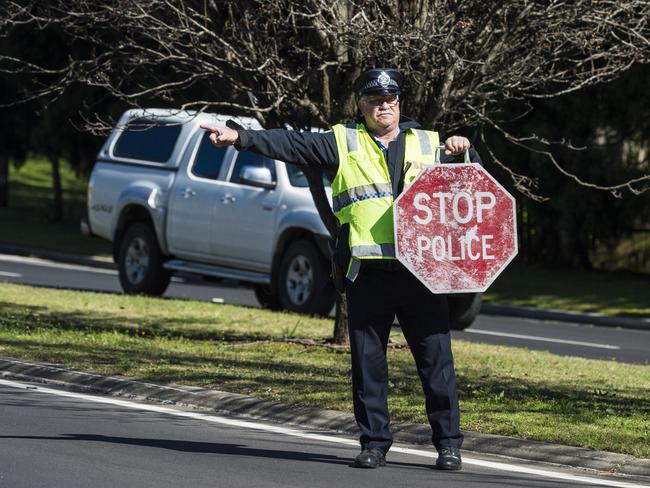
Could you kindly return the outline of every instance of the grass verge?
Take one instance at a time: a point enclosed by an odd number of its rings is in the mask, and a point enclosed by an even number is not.
[[[542,309],[551,309],[598,313],[606,315],[617,315],[638,318],[650,318],[650,275],[621,272],[591,271],[581,271],[566,269],[553,269],[530,265],[524,265],[514,262],[503,272],[483,296],[484,301],[488,303],[501,303],[518,306],[536,307]]]
[[[26,246],[85,255],[111,255],[111,245],[107,241],[85,237],[80,233],[79,220],[86,215],[86,193],[87,181],[76,177],[73,171],[65,161],[61,161],[61,171],[64,206],[64,221],[60,223],[53,222],[50,217],[52,213],[52,189],[51,166],[45,159],[33,158],[20,168],[11,167],[10,174],[9,197],[9,208],[0,208],[0,243]]]
[[[348,349],[329,346],[320,342],[331,334],[332,321],[218,304],[33,288],[0,283],[0,355],[56,363],[101,373],[220,389],[295,404],[351,411]],[[521,437],[650,457],[650,366],[556,356],[545,352],[455,341],[454,348],[460,394],[462,429]],[[395,347],[389,351],[390,379],[390,407],[393,420],[426,423],[421,389],[409,350]],[[304,340],[299,343],[289,340],[298,337]]]

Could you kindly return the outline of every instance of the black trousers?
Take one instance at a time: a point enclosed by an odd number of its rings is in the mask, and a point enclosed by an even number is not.
[[[449,315],[446,297],[433,294],[405,268],[394,271],[379,269],[364,269],[363,265],[355,281],[346,283],[352,365],[352,382],[354,411],[356,420],[361,431],[361,449],[377,448],[386,453],[392,444],[392,434],[389,427],[388,397],[388,370],[386,356],[387,344],[393,320],[397,316],[414,358],[425,395],[425,408],[432,431],[432,442],[436,448],[462,446],[463,436],[460,431],[458,399],[449,331]]]

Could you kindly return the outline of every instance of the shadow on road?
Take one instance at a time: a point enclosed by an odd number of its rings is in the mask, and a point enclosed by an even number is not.
[[[63,434],[59,436],[4,436],[0,435],[0,439],[21,439],[67,441],[90,441],[166,449],[183,452],[242,456],[261,457],[286,460],[319,462],[343,465],[349,465],[351,460],[329,455],[269,449],[262,449],[236,444],[163,439],[119,437],[91,434]]]
[[[353,459],[324,454],[256,448],[235,444],[163,439],[135,438],[108,436],[92,434],[64,434],[60,436],[0,436],[0,439],[71,441],[80,441],[101,442],[166,449],[182,452],[256,457],[280,460],[317,462],[350,467]],[[427,464],[419,463],[397,462],[389,459],[387,467],[400,468],[417,468],[425,471],[409,471],[410,483],[419,486],[420,481],[439,482],[443,480],[446,486],[465,486],[466,482],[473,486],[509,486],[519,488],[526,486],[538,488],[556,488],[560,486],[576,486],[572,483],[559,485],[557,480],[526,478],[514,474],[475,472],[465,470],[458,472],[441,472],[434,469],[433,462]],[[395,476],[395,472],[382,470],[370,470],[380,475]],[[368,478],[367,470],[353,470],[364,473],[359,480],[377,480],[373,477]],[[407,472],[401,472],[400,476],[404,476]],[[360,485],[366,486],[365,482]]]

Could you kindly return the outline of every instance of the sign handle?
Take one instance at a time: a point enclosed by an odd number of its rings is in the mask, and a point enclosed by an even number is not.
[[[440,145],[436,154],[436,163],[440,163],[440,152],[445,149],[445,145]],[[468,164],[471,163],[471,162],[469,154],[469,149],[464,152],[464,163]]]

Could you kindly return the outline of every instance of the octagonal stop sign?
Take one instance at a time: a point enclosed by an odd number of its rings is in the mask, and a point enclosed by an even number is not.
[[[517,253],[517,244],[515,199],[480,165],[473,163],[461,164],[440,164],[426,168],[398,198],[394,204],[394,220],[396,257],[434,293],[484,292]]]

